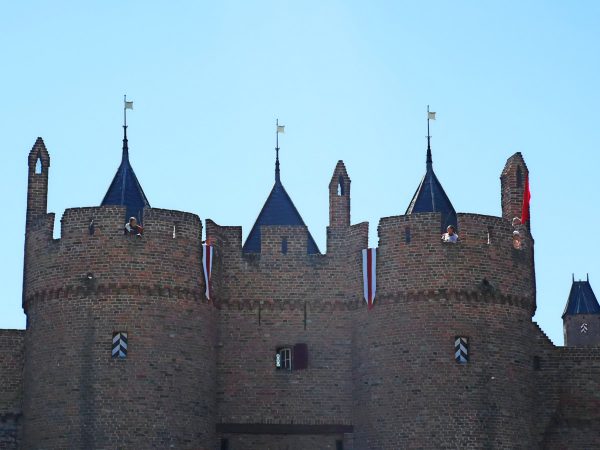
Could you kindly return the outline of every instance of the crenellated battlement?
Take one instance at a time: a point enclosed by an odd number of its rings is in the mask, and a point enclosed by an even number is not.
[[[420,213],[415,214],[382,218],[379,225],[379,247],[377,256],[378,278],[377,289],[379,297],[392,296],[427,290],[434,291],[495,292],[504,295],[534,299],[533,253],[531,237],[526,231],[522,232],[522,247],[520,251],[513,247],[513,228],[508,220],[498,217],[461,213],[457,214],[459,229],[459,240],[456,244],[442,242],[439,231],[440,213]]]
[[[457,244],[443,243],[439,231],[440,213],[420,213],[382,218],[379,225],[379,247],[377,255],[377,294],[379,298],[402,296],[415,293],[439,291],[490,294],[533,301],[535,289],[533,273],[532,239],[527,230],[522,228],[522,248],[518,250],[513,247],[513,226],[504,218],[474,214],[459,213],[460,238]],[[251,302],[255,296],[264,301],[294,302],[294,293],[305,300],[330,298],[330,293],[336,291],[327,285],[340,277],[349,281],[339,290],[347,301],[362,303],[362,279],[361,250],[367,246],[368,223],[342,228],[328,229],[328,253],[324,255],[306,255],[306,227],[263,226],[261,230],[263,238],[263,247],[260,254],[243,254],[241,241],[242,231],[240,227],[222,227],[209,220],[207,224],[207,237],[216,248],[215,266],[213,270],[215,296],[222,300],[239,298]],[[281,283],[290,274],[294,274],[287,283]],[[527,307],[533,311],[535,305],[531,304]]]
[[[160,286],[164,288],[176,288],[195,292],[204,290],[201,263],[201,247],[202,223],[197,215],[185,212],[153,208],[147,208],[144,213],[144,232],[142,238],[124,233],[125,208],[118,205],[67,209],[62,216],[60,239],[53,239],[53,213],[37,219],[45,226],[39,226],[27,231],[27,242],[26,286],[25,299],[39,292],[48,292],[68,286],[94,285],[115,285]]]

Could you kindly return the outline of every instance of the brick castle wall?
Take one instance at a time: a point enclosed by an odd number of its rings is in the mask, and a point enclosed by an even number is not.
[[[306,254],[307,230],[301,227],[261,227],[262,243],[261,254],[245,255],[241,253],[241,228],[221,227],[207,220],[207,237],[216,247],[216,264],[213,268],[214,293],[219,310],[217,377],[218,421],[224,423],[352,424],[352,310],[362,291],[358,256],[367,243],[367,226],[361,225],[345,229],[344,249],[354,249],[351,253],[338,252],[332,256]],[[277,347],[307,344],[309,358],[308,369],[296,371],[275,370],[274,359]],[[287,239],[287,253],[281,253],[281,239]]]
[[[18,449],[22,420],[23,374],[24,330],[0,330],[0,449]]]
[[[48,154],[39,138],[30,154],[23,306],[29,318],[24,340],[24,376],[20,376],[18,353],[5,352],[8,364],[0,365],[0,379],[10,381],[0,393],[16,413],[11,422],[0,423],[0,444],[20,433],[16,393],[22,384],[22,448],[218,448],[220,438],[229,439],[229,450],[302,449],[331,449],[341,439],[345,449],[450,448],[563,448],[573,442],[583,448],[598,444],[599,349],[558,349],[531,320],[536,302],[533,243],[527,226],[521,228],[524,249],[513,249],[511,218],[519,215],[526,167],[519,153],[508,159],[501,178],[503,218],[459,213],[460,244],[441,244],[438,213],[382,218],[379,224],[376,306],[368,312],[363,298],[361,252],[368,244],[368,223],[350,226],[350,180],[342,162],[338,162],[329,186],[330,212],[326,255],[306,255],[307,233],[306,227],[263,226],[261,254],[242,254],[242,228],[220,226],[207,219],[206,239],[215,246],[211,302],[205,298],[201,262],[201,222],[194,214],[149,208],[144,215],[144,238],[123,236],[124,207],[75,208],[66,210],[61,221],[61,239],[53,239],[54,215],[46,212]],[[308,366],[305,370],[279,371],[274,368],[275,349],[300,343],[308,345]],[[124,361],[110,358],[112,332],[127,331],[130,351]],[[469,363],[461,366],[454,361],[454,337],[469,337]],[[290,428],[292,435],[255,431],[269,426]],[[23,332],[3,338],[23,347]],[[31,166],[40,158],[43,172],[36,175]]]

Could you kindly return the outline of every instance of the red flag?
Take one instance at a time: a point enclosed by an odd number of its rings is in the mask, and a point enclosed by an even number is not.
[[[530,200],[531,196],[529,186],[529,179],[527,174],[525,178],[525,184],[523,196],[522,206],[522,210],[521,223],[524,225],[529,219],[529,208]]]

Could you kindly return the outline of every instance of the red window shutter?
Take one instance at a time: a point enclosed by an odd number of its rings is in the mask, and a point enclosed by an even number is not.
[[[307,344],[303,343],[300,343],[293,346],[293,361],[292,370],[305,370],[308,366],[308,353]]]

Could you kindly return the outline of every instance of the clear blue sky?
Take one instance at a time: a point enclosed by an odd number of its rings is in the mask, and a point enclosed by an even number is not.
[[[57,213],[57,226],[65,208],[99,204],[121,159],[123,93],[136,103],[128,118],[131,160],[152,206],[193,212],[224,225],[242,225],[246,237],[273,183],[275,118],[287,126],[280,143],[282,180],[322,251],[328,217],[327,185],[337,160],[344,159],[352,181],[352,222],[370,221],[370,245],[377,244],[376,228],[380,217],[403,214],[425,170],[426,104],[439,114],[432,127],[434,167],[457,211],[500,215],[499,175],[508,156],[521,150],[530,169],[532,226],[536,244],[538,321],[555,343],[562,344],[562,314],[573,274],[582,279],[589,272],[592,285],[600,296],[600,244],[596,225],[600,223],[598,127],[600,56],[600,3],[593,1],[417,2],[385,1],[280,1],[167,2],[129,1],[111,2],[5,2],[0,8],[0,44],[2,99],[0,110],[0,192],[2,255],[0,266],[0,328],[25,327],[21,307],[22,267],[26,188],[26,157],[37,136],[43,136],[51,156],[48,210]]]

